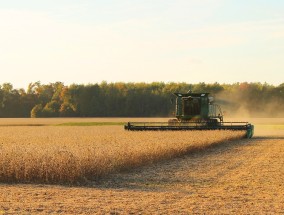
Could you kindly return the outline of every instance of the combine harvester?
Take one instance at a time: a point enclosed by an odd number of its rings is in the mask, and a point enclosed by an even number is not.
[[[193,93],[190,91],[187,93],[173,93],[176,97],[176,119],[171,119],[167,122],[129,122],[124,126],[125,130],[136,131],[159,130],[169,130],[173,131],[180,130],[241,130],[246,131],[246,138],[252,138],[254,131],[254,126],[247,122],[223,122],[223,114],[220,106],[214,102],[214,98],[208,95],[210,93]]]

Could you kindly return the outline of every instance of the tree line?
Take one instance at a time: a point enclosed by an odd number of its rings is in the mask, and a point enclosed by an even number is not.
[[[105,82],[85,85],[77,84],[73,84],[68,86],[61,82],[42,84],[39,82],[29,84],[26,90],[22,89],[14,89],[12,84],[8,83],[3,83],[0,87],[0,117],[167,117],[172,116],[176,106],[170,102],[174,97],[172,93],[177,92],[188,92],[188,90],[195,92],[210,92],[224,108],[233,114],[241,110],[245,110],[250,116],[259,117],[284,117],[284,83],[276,86],[265,83],[245,83],[223,84],[215,83],[211,84],[201,83],[196,84],[184,83],[165,83],[161,82],[145,83],[109,83]]]

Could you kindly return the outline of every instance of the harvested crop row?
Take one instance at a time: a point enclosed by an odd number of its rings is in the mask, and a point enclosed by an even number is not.
[[[16,183],[18,182],[31,183],[64,183],[71,184],[82,183],[99,178],[110,173],[141,166],[149,163],[182,155],[191,151],[200,149],[229,140],[238,139],[244,135],[244,132],[228,131],[187,131],[165,132],[126,132],[119,126],[105,126],[101,127],[2,127],[0,135],[0,181]]]

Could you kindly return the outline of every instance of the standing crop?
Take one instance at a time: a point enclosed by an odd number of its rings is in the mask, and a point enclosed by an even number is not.
[[[167,132],[163,131],[157,132],[126,132],[119,126],[83,127],[56,127],[52,126],[36,127],[12,127],[2,127],[0,135],[0,181],[16,183],[18,182],[31,183],[65,183],[69,184],[84,183],[89,181],[98,179],[105,175],[110,173],[137,167],[165,159],[169,159],[175,157],[216,144],[235,139],[241,138],[244,134],[243,132],[229,131],[171,131]]]

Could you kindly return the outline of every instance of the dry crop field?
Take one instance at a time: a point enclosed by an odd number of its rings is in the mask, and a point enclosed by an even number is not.
[[[255,136],[252,140],[240,139],[241,134],[237,132],[191,132],[187,131],[171,132],[125,132],[121,126],[26,126],[32,124],[51,125],[74,121],[74,119],[40,119],[36,122],[29,119],[7,119],[6,123],[1,121],[0,144],[0,214],[32,214],[36,213],[47,214],[149,214],[179,213],[184,214],[208,214],[233,213],[237,214],[260,213],[268,214],[279,213],[284,213],[284,191],[282,183],[282,178],[284,171],[284,119],[255,119],[249,120],[256,124]],[[85,119],[90,122],[103,119]],[[129,119],[114,119],[118,121],[129,121]],[[103,121],[112,121],[110,118]]]
[[[207,146],[234,139],[240,139],[244,132],[221,131],[214,131],[206,132],[202,131],[192,132],[130,132],[124,131],[122,126],[31,126],[7,126],[1,128],[0,138],[2,142],[0,144],[0,182],[9,182],[37,183],[78,184],[87,183],[94,180],[97,180],[107,174],[140,166],[157,161],[168,159],[185,154],[193,150],[201,149]]]

